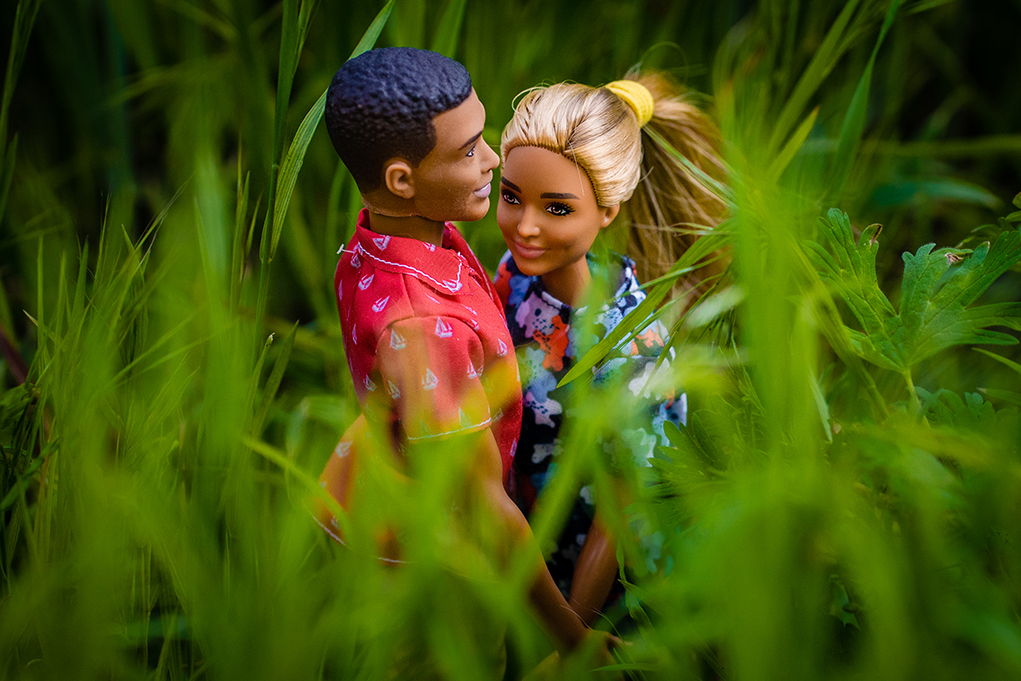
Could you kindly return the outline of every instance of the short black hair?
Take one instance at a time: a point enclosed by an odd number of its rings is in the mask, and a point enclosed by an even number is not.
[[[381,184],[383,165],[389,158],[400,157],[416,167],[436,145],[433,117],[459,105],[469,97],[472,87],[470,75],[460,63],[435,52],[405,47],[391,47],[370,50],[348,61],[338,70],[329,88],[325,108],[326,126],[333,145],[363,193],[374,191]]]

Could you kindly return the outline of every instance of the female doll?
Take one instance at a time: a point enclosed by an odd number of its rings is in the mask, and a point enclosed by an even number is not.
[[[597,88],[566,83],[531,90],[521,99],[501,138],[502,174],[497,220],[509,250],[500,263],[495,282],[518,354],[524,402],[522,433],[514,459],[518,503],[529,514],[548,480],[564,415],[571,407],[564,403],[569,386],[555,388],[579,354],[571,320],[594,278],[609,286],[615,297],[596,314],[594,329],[608,333],[645,298],[637,277],[657,277],[673,264],[692,239],[682,231],[685,225],[715,226],[723,217],[724,205],[647,132],[651,130],[711,177],[722,177],[722,167],[715,151],[717,132],[707,117],[678,95],[677,89],[663,76],[647,75]],[[578,615],[590,623],[606,603],[617,573],[616,540],[592,504],[591,488],[583,487],[547,565]],[[647,377],[663,348],[664,328],[658,321],[649,326],[594,376],[596,380]],[[634,461],[642,466],[658,444],[665,444],[663,421],[683,422],[687,414],[684,394],[652,401],[636,434],[629,424],[628,442],[641,442],[629,452]],[[606,263],[589,253],[598,234],[614,220],[624,203],[631,227],[628,241],[636,260],[615,254]],[[626,380],[632,391],[641,391],[644,380]]]

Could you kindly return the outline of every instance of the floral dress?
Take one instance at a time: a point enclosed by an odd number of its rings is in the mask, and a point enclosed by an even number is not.
[[[565,415],[570,415],[569,392],[572,386],[556,387],[584,351],[615,328],[647,296],[639,287],[632,259],[613,253],[609,266],[602,266],[589,254],[589,265],[595,280],[609,281],[616,274],[615,296],[599,310],[592,327],[600,337],[586,340],[579,352],[579,338],[571,327],[572,317],[584,312],[555,299],[546,289],[541,278],[521,274],[508,251],[501,260],[494,283],[503,303],[520,370],[523,402],[522,429],[513,463],[516,501],[528,517],[556,467],[558,437]],[[594,385],[622,379],[636,399],[644,400],[637,423],[629,423],[620,434],[635,465],[647,465],[657,446],[669,444],[663,430],[664,421],[683,423],[686,418],[686,395],[650,397],[644,390],[664,347],[665,327],[656,320],[628,343],[621,346],[593,373]],[[547,566],[565,597],[569,595],[574,569],[595,513],[591,486],[582,486]]]

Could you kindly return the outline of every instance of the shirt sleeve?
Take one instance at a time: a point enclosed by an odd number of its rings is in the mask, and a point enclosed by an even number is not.
[[[490,425],[491,417],[488,398],[480,379],[484,366],[484,353],[482,343],[476,332],[460,320],[442,316],[427,316],[406,319],[393,323],[379,337],[376,361],[378,380],[377,392],[391,415],[396,418],[409,441],[433,439],[480,430]]]

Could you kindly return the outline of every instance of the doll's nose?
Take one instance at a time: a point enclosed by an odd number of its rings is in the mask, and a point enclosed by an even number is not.
[[[529,237],[538,235],[540,232],[534,213],[526,208],[522,213],[521,218],[518,223],[517,230],[522,237]]]
[[[500,158],[493,148],[483,142],[482,146],[483,162],[483,166],[487,172],[495,169],[499,166]]]

